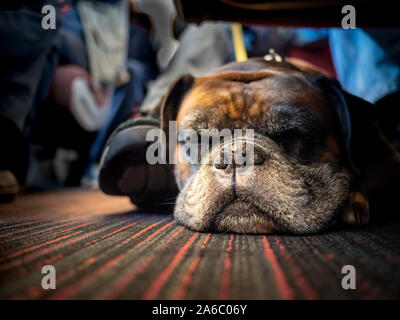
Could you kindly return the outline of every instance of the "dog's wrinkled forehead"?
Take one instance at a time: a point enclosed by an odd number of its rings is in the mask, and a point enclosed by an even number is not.
[[[273,72],[258,76],[253,74],[251,79],[236,73],[234,75],[224,74],[209,77],[197,78],[192,89],[187,95],[182,103],[177,119],[179,128],[191,128],[197,130],[215,128],[221,130],[226,128],[231,129],[239,128],[244,129],[249,128],[270,131],[288,130],[292,125],[297,127],[315,125],[316,121],[330,123],[330,114],[327,110],[327,103],[320,90],[299,73],[285,73]]]

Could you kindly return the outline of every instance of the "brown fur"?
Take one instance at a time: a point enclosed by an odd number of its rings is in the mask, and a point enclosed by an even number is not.
[[[258,58],[242,63],[233,63],[221,68],[211,75],[195,79],[188,75],[178,80],[172,87],[161,104],[161,115],[164,129],[168,129],[168,121],[177,119],[178,129],[193,129],[198,131],[202,129],[254,129],[256,133],[254,148],[264,159],[249,173],[243,173],[234,165],[222,170],[215,165],[206,164],[194,166],[182,161],[182,147],[176,149],[176,176],[180,190],[175,209],[175,218],[187,227],[201,231],[229,231],[247,233],[286,232],[298,234],[318,232],[332,226],[343,212],[346,222],[367,220],[354,216],[361,212],[350,209],[354,206],[370,209],[361,196],[353,196],[357,190],[367,194],[369,190],[378,186],[362,173],[374,167],[372,175],[381,185],[389,182],[391,175],[376,167],[377,162],[388,164],[387,160],[376,159],[376,149],[384,150],[379,155],[389,160],[396,175],[400,173],[396,153],[373,128],[369,120],[363,119],[369,124],[352,126],[356,129],[355,140],[363,136],[363,130],[370,130],[368,134],[375,149],[366,153],[353,140],[352,150],[348,150],[343,132],[345,131],[333,104],[326,93],[327,89],[313,81],[313,77],[322,74],[308,65],[268,62]],[[210,154],[228,151],[234,153],[234,146],[240,149],[243,141],[225,141],[211,150]],[[360,100],[344,93],[355,123],[355,114],[360,112]],[[350,159],[350,153],[354,158],[354,163]]]

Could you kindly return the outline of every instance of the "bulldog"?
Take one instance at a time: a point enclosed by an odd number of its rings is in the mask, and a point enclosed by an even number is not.
[[[281,232],[295,234],[306,234],[324,231],[340,221],[358,225],[368,223],[370,216],[369,196],[383,189],[398,188],[400,175],[399,154],[383,135],[370,117],[371,104],[343,91],[338,82],[310,65],[297,60],[282,60],[257,58],[242,62],[225,65],[208,76],[195,78],[190,75],[184,75],[173,84],[155,111],[161,118],[161,126],[168,136],[169,121],[176,121],[179,132],[189,129],[196,132],[205,129],[230,130],[239,129],[254,129],[254,138],[249,141],[245,138],[222,140],[210,150],[210,154],[239,153],[245,155],[248,149],[252,150],[254,159],[251,170],[240,170],[244,167],[232,161],[229,165],[216,161],[193,164],[185,160],[185,141],[180,141],[174,151],[176,162],[174,170],[179,191],[174,208],[175,219],[181,224],[193,230],[204,232],[269,233]]]

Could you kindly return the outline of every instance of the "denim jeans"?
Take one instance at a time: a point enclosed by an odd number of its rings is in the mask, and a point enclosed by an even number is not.
[[[39,101],[44,100],[46,94],[50,86],[52,75],[57,59],[50,57],[58,34],[58,28],[54,30],[52,29],[44,30],[41,23],[43,16],[41,9],[42,5],[47,4],[51,4],[58,8],[58,0],[46,1],[41,1],[36,0],[31,4],[25,0],[26,4],[12,10],[0,10],[0,111],[0,115],[4,116],[14,122],[21,131],[34,105]]]

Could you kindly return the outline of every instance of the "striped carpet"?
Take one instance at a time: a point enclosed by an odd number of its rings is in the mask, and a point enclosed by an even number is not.
[[[321,235],[300,237],[276,235],[265,236],[195,233],[176,224],[170,215],[151,214],[135,211],[127,199],[106,196],[97,191],[70,190],[59,192],[30,194],[19,197],[15,203],[0,204],[0,299],[381,299],[400,298],[400,224],[389,224],[358,229],[340,230]],[[45,265],[53,265],[56,270],[56,290],[44,290],[41,286],[42,277],[41,268]],[[356,290],[344,290],[341,285],[343,265],[353,265],[356,270]]]

